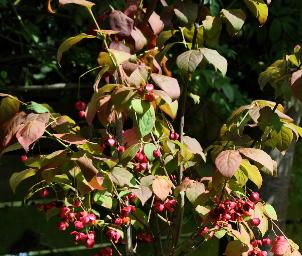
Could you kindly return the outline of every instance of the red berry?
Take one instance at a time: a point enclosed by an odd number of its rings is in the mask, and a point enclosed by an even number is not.
[[[123,220],[120,218],[116,218],[114,221],[115,224],[119,226],[123,224]]]
[[[81,117],[81,119],[85,118],[86,114],[84,110],[80,111],[79,111],[78,115],[80,119]]]
[[[62,221],[64,222],[59,222],[57,226],[60,231],[65,231],[68,227],[69,226],[68,222]]]
[[[110,247],[106,247],[102,249],[98,252],[98,254],[96,255],[101,256],[112,256],[113,254],[113,252],[111,248]]]
[[[113,138],[109,138],[107,141],[108,145],[112,147],[116,144],[116,140]]]
[[[267,256],[269,254],[265,251],[261,251],[261,252],[257,254],[260,256]]]
[[[144,98],[146,99],[144,100],[151,102],[155,100],[155,96],[154,93],[150,92],[152,93],[149,93],[145,94]]]
[[[250,200],[253,202],[258,202],[260,200],[260,196],[258,192],[252,192],[250,195]]]
[[[146,170],[148,168],[148,164],[146,163],[141,163],[140,166],[142,170]]]
[[[83,222],[79,221],[76,221],[73,223],[75,228],[78,230],[85,228],[84,227],[84,226]]]
[[[75,200],[73,204],[75,208],[76,207],[77,208],[81,206],[81,201],[79,200]]]
[[[179,138],[179,134],[175,132],[171,132],[170,135],[169,139],[170,138],[172,140],[178,140]]]
[[[95,244],[95,240],[93,239],[87,239],[87,241],[85,243],[86,248],[90,248],[89,249],[93,248]]]
[[[117,243],[120,237],[120,235],[117,231],[110,229],[106,232],[106,235],[108,239],[114,241],[112,242]]]
[[[262,241],[264,246],[270,246],[272,242],[271,239],[267,238],[264,238]]]
[[[261,222],[262,221],[258,218],[255,218],[251,219],[251,224],[254,226],[258,226]]]
[[[86,103],[80,100],[79,100],[75,103],[75,107],[78,111],[82,111],[85,110],[86,106]]]
[[[131,192],[131,193],[128,194],[127,197],[131,202],[134,202],[135,198],[136,200],[136,195],[135,194]]]
[[[146,90],[150,93],[152,93],[154,89],[154,85],[152,84],[147,84],[145,87]]]
[[[71,212],[70,208],[65,206],[66,207],[61,207],[60,210],[59,216],[60,218],[64,218],[68,215],[67,214]]]
[[[135,171],[137,172],[141,172],[142,170],[141,165],[139,164],[135,164]]]
[[[160,151],[161,150],[157,149],[153,151],[153,155],[155,158],[159,158],[161,155]]]
[[[26,162],[28,158],[27,155],[21,155],[20,159],[21,161],[22,162]]]
[[[125,151],[125,147],[123,146],[118,146],[117,151],[123,153]]]
[[[49,193],[47,189],[43,189],[39,191],[39,193],[40,197],[44,198],[48,197]]]
[[[135,156],[135,159],[139,161],[142,161],[144,159],[144,155],[140,152],[137,152]]]
[[[154,208],[155,208],[157,212],[163,212],[165,209],[165,205],[159,202],[157,202],[154,204]]]

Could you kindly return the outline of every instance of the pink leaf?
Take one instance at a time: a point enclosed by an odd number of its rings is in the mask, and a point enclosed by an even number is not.
[[[178,99],[180,95],[180,88],[177,80],[174,78],[158,74],[153,73],[152,75],[151,73],[151,77],[157,86],[159,87],[164,91],[174,100],[174,99]]]
[[[167,177],[163,176],[156,176],[153,181],[152,185],[152,189],[154,193],[157,197],[163,201],[165,200],[172,191],[171,192],[172,184],[172,183]]]
[[[131,32],[131,36],[133,39],[135,43],[135,49],[139,51],[140,50],[146,45],[147,45],[147,40],[146,38],[141,31],[141,30],[135,27]]]
[[[226,150],[224,151],[223,151],[217,156],[215,160],[215,164],[220,173],[224,176],[229,178],[233,176],[236,171],[239,168],[242,158],[238,150]]]
[[[154,34],[157,35],[161,33],[164,28],[164,24],[160,17],[157,13],[153,12],[150,17],[148,21],[151,27]]]
[[[130,36],[131,32],[132,32],[133,28],[134,21],[126,15],[120,11],[113,10],[109,16],[110,21],[110,26],[112,30],[120,31],[119,34],[125,36]]]

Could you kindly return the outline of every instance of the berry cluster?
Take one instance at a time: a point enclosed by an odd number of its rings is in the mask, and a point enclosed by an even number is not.
[[[86,107],[86,103],[80,100],[78,100],[75,104],[75,109],[79,111],[78,114],[78,116],[82,119],[83,117],[84,119],[86,115],[85,111]]]
[[[160,213],[164,211],[165,210],[169,211],[170,212],[174,212],[175,208],[177,204],[177,201],[174,199],[169,199],[167,198],[164,203],[161,201],[156,201],[153,206],[156,211]]]
[[[272,242],[271,239],[267,238],[263,238],[262,240],[253,240],[251,243],[251,244],[253,247],[253,249],[248,252],[248,255],[251,256],[267,256],[268,254],[268,253],[260,248],[262,246],[270,246]]]

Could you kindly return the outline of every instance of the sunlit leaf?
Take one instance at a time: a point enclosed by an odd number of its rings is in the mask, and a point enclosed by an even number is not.
[[[226,150],[224,151],[223,151],[217,156],[215,160],[215,164],[217,168],[222,175],[226,177],[232,177],[236,171],[239,167],[242,159],[240,155],[239,151],[235,150]]]
[[[18,185],[24,180],[30,177],[35,175],[37,171],[36,169],[30,169],[32,168],[21,171],[22,172],[13,173],[9,181],[11,189],[15,192]]]
[[[260,25],[264,25],[265,21],[266,22],[268,15],[268,7],[263,0],[244,0],[245,3],[252,13],[258,20],[260,24]]]

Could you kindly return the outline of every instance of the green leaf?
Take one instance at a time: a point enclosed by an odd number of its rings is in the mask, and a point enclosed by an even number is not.
[[[261,188],[263,180],[259,170],[258,169],[255,165],[250,164],[250,163],[248,160],[244,159],[241,162],[240,169],[243,170],[248,177],[258,188],[259,189]]]
[[[235,241],[230,241],[227,245],[225,252],[225,255],[228,256],[241,256],[243,253],[248,251],[249,249],[249,247],[245,244],[238,240],[233,240]]]
[[[153,151],[157,149],[157,147],[153,144],[151,143],[147,143],[149,144],[145,144],[144,148],[144,152],[147,157],[149,161],[153,161],[155,159],[153,155]]]
[[[148,104],[144,101],[143,101],[140,99],[132,99],[131,102],[131,106],[134,111],[138,114],[143,114],[145,109],[146,109],[146,104],[148,107]]]
[[[227,66],[228,64],[226,59],[222,56],[215,50],[206,48],[201,48],[198,50],[200,50],[206,60],[222,73],[222,75],[226,75],[227,70]]]
[[[10,96],[11,97],[6,97],[1,100],[0,107],[0,123],[4,123],[4,122],[12,117],[19,111],[20,103],[17,98]]]
[[[93,199],[95,203],[109,209],[112,209],[113,203],[112,194],[107,191],[96,191],[94,194]]]
[[[270,219],[277,220],[278,218],[277,219],[277,214],[273,206],[268,203],[266,203],[264,207],[264,211],[265,215],[269,217]]]
[[[209,213],[211,211],[210,208],[204,207],[206,206],[198,205],[195,209],[198,214],[203,217]]]
[[[32,111],[36,113],[49,113],[49,111],[46,107],[41,104],[37,103],[33,101],[31,101],[29,105],[26,106],[27,110]]]
[[[166,31],[162,31],[159,35],[157,39],[157,44],[160,49],[163,45],[164,47],[165,42],[171,38],[176,32],[176,30],[168,30]]]
[[[57,60],[59,64],[62,58],[63,53],[70,49],[71,47],[79,42],[84,39],[87,38],[87,39],[96,38],[96,36],[90,35],[83,33],[80,34],[76,36],[72,37],[71,37],[67,39],[60,45],[58,50],[57,53]]]
[[[222,9],[222,11],[221,11],[227,22],[227,28],[229,33],[232,34],[239,32],[244,24],[245,20],[246,17],[244,12],[240,9],[232,9],[226,10],[228,9]]]
[[[133,174],[132,174],[126,169],[122,167],[114,167],[112,171],[109,174],[111,178],[112,182],[113,182],[118,185],[118,186],[123,187],[126,185],[128,186],[132,186],[133,184],[133,183],[132,179],[134,178]]]
[[[141,136],[143,137],[151,133],[151,132],[155,125],[155,112],[153,107],[149,102],[148,104],[148,108],[144,113],[143,115],[138,116],[138,125]]]
[[[242,187],[245,186],[248,180],[248,177],[244,171],[240,169],[239,169],[235,172],[234,177],[236,178],[238,185]]]
[[[187,17],[184,13],[177,9],[174,9],[174,12],[177,18],[180,22],[183,26],[184,25],[188,24],[189,21]]]
[[[219,239],[220,239],[225,236],[225,234],[228,232],[226,230],[222,229],[215,232],[215,237]]]
[[[139,150],[141,146],[140,144],[135,144],[126,149],[124,153],[122,155],[121,160],[122,164],[126,165],[129,162],[133,159],[135,155]]]
[[[281,151],[287,150],[291,144],[293,140],[293,133],[291,129],[284,126],[284,125],[280,128],[282,129],[278,132],[274,131],[273,130],[271,134],[272,140],[275,146]]]
[[[203,55],[201,51],[197,50],[190,50],[180,54],[177,58],[176,63],[179,69],[184,72],[187,73],[193,73],[202,60],[203,59]]]
[[[261,25],[262,25],[266,22],[268,15],[268,7],[265,3],[264,0],[244,0],[245,3],[254,16],[257,18],[260,24]]]
[[[35,175],[37,171],[38,170],[30,168],[25,170],[24,170],[20,172],[14,173],[12,175],[9,180],[9,183],[12,190],[15,193],[17,187],[20,183],[26,179]]]
[[[255,205],[255,209],[253,217],[259,218],[261,220],[260,225],[257,226],[257,227],[260,231],[263,237],[268,230],[268,220],[264,213],[264,209],[265,211],[263,204],[260,202]]]

